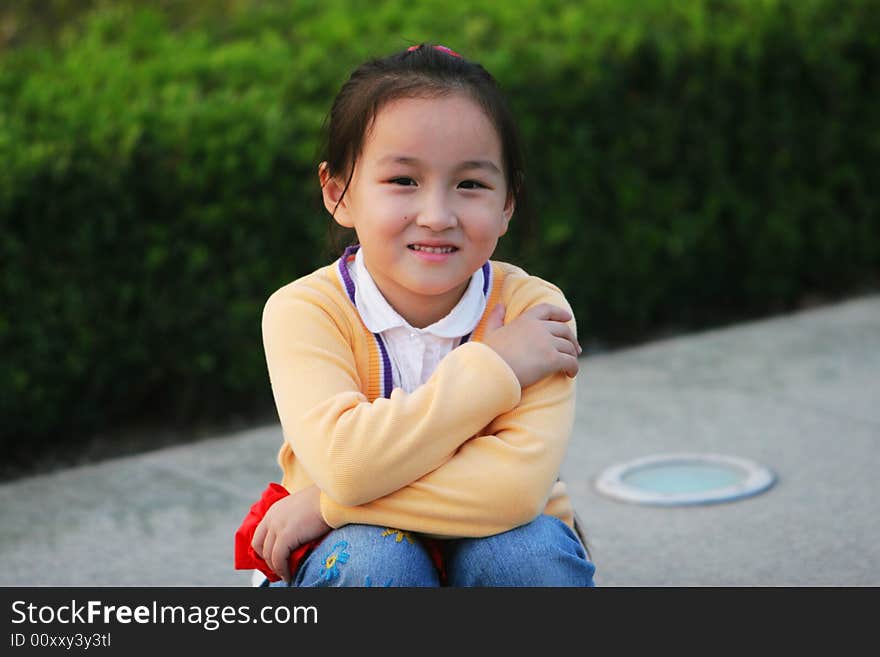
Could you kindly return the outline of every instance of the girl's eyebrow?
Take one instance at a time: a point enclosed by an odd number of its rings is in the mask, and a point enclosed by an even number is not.
[[[418,165],[420,160],[410,157],[398,155],[388,155],[381,158],[378,162],[379,165],[390,163],[409,165]]]
[[[473,160],[464,162],[459,165],[458,169],[462,170],[467,169],[482,169],[501,175],[502,173],[496,164],[488,160]]]
[[[490,160],[469,160],[460,163],[455,170],[462,170],[481,169],[501,175],[502,173],[498,166]],[[395,155],[391,154],[382,158],[377,162],[380,165],[391,163],[417,166],[422,162],[416,158],[400,155]]]

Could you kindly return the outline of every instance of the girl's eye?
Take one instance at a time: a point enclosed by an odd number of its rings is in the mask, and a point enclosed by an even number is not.
[[[465,189],[475,189],[486,188],[486,186],[479,182],[474,180],[467,180],[460,183],[459,186]]]
[[[407,177],[398,177],[392,179],[389,181],[393,184],[405,186],[410,186],[415,185],[415,181],[411,178]]]

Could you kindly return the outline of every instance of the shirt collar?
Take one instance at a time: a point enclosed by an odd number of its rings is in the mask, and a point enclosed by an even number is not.
[[[351,270],[355,285],[355,303],[365,325],[372,333],[380,333],[393,328],[402,327],[414,333],[424,333],[443,338],[453,338],[463,336],[473,331],[485,311],[486,299],[483,293],[484,277],[482,266],[471,276],[470,281],[462,297],[450,313],[436,322],[422,329],[414,328],[392,308],[380,291],[365,265],[362,249],[358,249]]]

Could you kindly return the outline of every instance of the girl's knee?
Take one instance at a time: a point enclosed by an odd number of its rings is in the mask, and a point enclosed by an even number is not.
[[[382,586],[435,586],[439,584],[437,572],[428,554],[418,538],[408,532],[368,525],[347,525],[330,533],[310,555],[299,569],[295,581],[296,586],[336,586],[359,587]]]
[[[456,585],[469,586],[592,586],[595,567],[588,559],[582,544],[572,529],[560,520],[548,515],[541,515],[531,522],[503,533],[478,539],[462,539],[455,548],[453,562],[449,564],[450,574],[460,581]]]

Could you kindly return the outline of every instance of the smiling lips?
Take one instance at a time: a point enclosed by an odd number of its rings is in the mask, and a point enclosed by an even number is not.
[[[451,246],[431,246],[419,244],[410,244],[407,248],[416,251],[433,254],[448,254],[458,250],[457,247]]]

